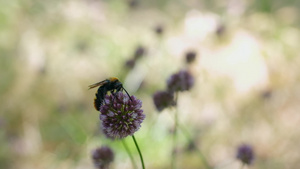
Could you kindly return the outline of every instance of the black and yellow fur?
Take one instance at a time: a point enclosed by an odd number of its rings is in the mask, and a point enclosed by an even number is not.
[[[124,89],[126,93],[129,97],[131,99],[129,94],[128,93],[124,88],[122,84],[119,80],[119,79],[115,77],[112,77],[94,84],[90,85],[89,88],[90,89],[100,86],[97,91],[95,95],[94,104],[95,109],[98,111],[99,111],[101,106],[102,106],[105,96],[109,90],[113,96],[115,92],[118,92],[123,90]]]

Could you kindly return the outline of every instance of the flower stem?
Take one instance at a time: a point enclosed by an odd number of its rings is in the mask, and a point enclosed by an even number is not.
[[[177,111],[176,111],[174,116],[176,117],[174,117],[175,123],[174,127],[173,140],[173,145],[172,150],[171,154],[172,152],[171,167],[173,169],[177,168],[176,167],[175,162],[176,164],[177,151],[176,153],[177,138],[177,121],[178,117],[177,115]]]
[[[133,134],[132,137],[133,139],[139,154],[141,160],[142,168],[145,169],[144,163],[141,151],[140,150],[136,140]]]
[[[240,169],[243,169],[245,165],[246,164],[242,163]]]
[[[177,160],[176,161],[177,154],[176,150],[177,140],[177,135],[178,119],[178,109],[176,106],[176,111],[174,113],[174,126],[173,141],[173,148],[171,154],[172,152],[171,167],[173,169],[177,168],[176,167],[176,164],[175,164]],[[176,92],[175,95],[175,102],[177,105],[178,96],[178,92]]]
[[[137,169],[137,166],[131,153],[125,141],[124,140],[123,138],[121,141],[125,149],[129,156],[134,169]]]

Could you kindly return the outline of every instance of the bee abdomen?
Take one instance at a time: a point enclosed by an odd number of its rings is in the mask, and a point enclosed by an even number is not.
[[[100,111],[100,106],[101,108],[102,104],[96,97],[94,100],[94,106],[97,111]]]
[[[103,104],[105,96],[107,92],[108,91],[104,88],[106,87],[101,86],[103,87],[100,87],[95,95],[94,104],[95,109],[98,111],[100,111],[100,108]]]

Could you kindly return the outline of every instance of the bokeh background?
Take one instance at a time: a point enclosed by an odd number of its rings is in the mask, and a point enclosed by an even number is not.
[[[255,152],[255,160],[249,168],[284,168],[295,169],[300,168],[300,134],[298,130],[300,122],[300,68],[299,45],[300,41],[299,14],[300,1],[294,0],[150,0],[53,0],[49,1],[35,0],[0,0],[0,169],[58,168],[63,169],[94,168],[91,158],[91,150],[106,144],[114,150],[116,156],[111,168],[132,168],[128,155],[120,142],[106,139],[100,131],[99,113],[93,108],[93,100],[96,90],[87,90],[89,85],[112,76],[118,77],[123,83],[128,92],[142,100],[146,118],[136,135],[148,169],[170,168],[170,160],[172,145],[173,114],[176,108],[170,108],[158,113],[153,103],[152,96],[156,91],[165,89],[168,77],[182,69],[187,69],[195,76],[195,85],[190,91],[179,93],[178,104],[179,120],[208,161],[215,168],[240,168],[240,163],[236,159],[236,148],[243,143],[252,145]],[[197,152],[193,151],[183,132],[178,131],[178,146],[176,150],[178,154],[177,168],[188,168],[192,169],[205,168]],[[138,154],[130,137],[125,139],[140,167]],[[194,52],[197,59],[191,64],[186,64],[185,57],[187,52]],[[143,56],[133,66],[131,60],[137,51]]]

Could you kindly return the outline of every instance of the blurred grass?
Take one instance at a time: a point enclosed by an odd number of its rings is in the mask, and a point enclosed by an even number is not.
[[[235,148],[244,141],[251,144],[255,147],[256,159],[252,168],[299,168],[300,155],[297,153],[300,137],[297,127],[300,121],[299,110],[299,63],[298,44],[300,40],[299,23],[299,2],[294,0],[232,1],[167,1],[136,1],[134,6],[131,1],[111,1],[89,0],[74,1],[66,0],[60,1],[18,0],[10,1],[0,0],[0,155],[0,168],[94,168],[90,158],[90,151],[103,144],[110,144],[117,154],[113,168],[132,168],[121,142],[107,140],[100,132],[98,114],[93,108],[94,91],[86,89],[88,85],[111,76],[118,76],[130,93],[138,96],[143,102],[143,107],[147,117],[141,128],[136,134],[148,168],[169,168],[170,164],[172,118],[173,108],[157,114],[152,102],[152,95],[155,91],[164,89],[166,80],[171,74],[184,67],[184,52],[194,48],[198,54],[196,62],[189,68],[196,77],[196,85],[191,92],[180,94],[178,105],[180,120],[195,139],[196,144],[206,156],[211,164],[225,168],[239,168],[238,163],[235,159]],[[179,168],[198,168],[203,167],[197,153],[184,151],[188,143],[181,132],[179,134]],[[126,60],[133,57],[135,49],[141,45],[146,48],[146,54],[132,70],[123,66]],[[164,25],[164,33],[160,36],[156,36],[154,29],[158,24]],[[126,141],[137,159],[137,153],[131,139],[127,138]],[[216,27],[223,24],[224,34],[216,34]]]

